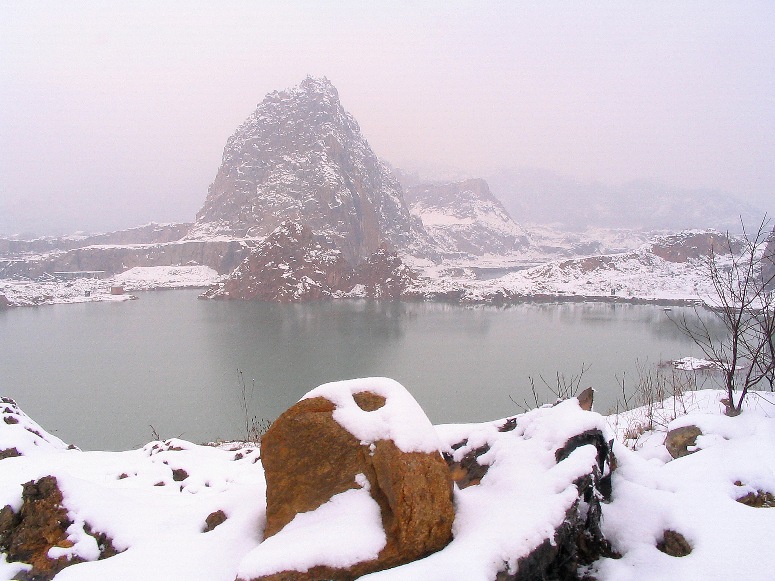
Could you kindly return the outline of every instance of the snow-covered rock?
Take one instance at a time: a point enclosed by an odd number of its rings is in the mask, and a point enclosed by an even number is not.
[[[403,386],[384,377],[327,383],[310,392],[277,419],[261,440],[261,457],[267,484],[266,540],[241,562],[239,579],[270,580],[285,578],[311,581],[321,579],[350,579],[415,560],[444,547],[451,540],[454,516],[452,479],[440,452],[441,442],[423,410]]]
[[[295,222],[284,222],[265,238],[249,256],[224,281],[209,289],[200,298],[253,300],[275,302],[303,302],[330,298],[359,297],[390,299],[400,298],[403,292],[414,283],[415,275],[402,261],[396,252],[383,245],[365,261],[354,268],[324,236],[314,234],[308,226]]]
[[[505,254],[525,248],[530,243],[527,235],[514,221],[500,202],[492,195],[486,182],[481,179],[471,179],[460,182],[421,184],[406,188],[406,198],[412,213],[420,218],[426,230],[438,244],[441,251],[447,254],[467,254],[472,255],[495,254]]]

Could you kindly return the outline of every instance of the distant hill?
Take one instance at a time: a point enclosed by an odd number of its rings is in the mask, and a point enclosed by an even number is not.
[[[444,253],[477,255],[492,254],[504,254],[527,247],[529,240],[525,233],[512,219],[499,200],[492,195],[486,181],[482,179],[470,179],[458,182],[422,183],[405,187],[405,197],[412,213],[420,218],[426,230]],[[402,174],[402,185],[406,179]]]
[[[748,225],[758,225],[765,212],[724,192],[712,190],[691,190],[671,188],[657,182],[635,181],[615,187],[592,182],[576,181],[549,171],[539,170],[505,170],[485,176],[493,192],[503,203],[518,223],[558,223],[568,229],[578,230],[590,227],[623,228],[678,231],[693,228],[712,228],[737,232],[740,228],[740,218]]]

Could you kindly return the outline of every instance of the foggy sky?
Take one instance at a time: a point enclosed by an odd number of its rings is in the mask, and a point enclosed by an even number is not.
[[[0,234],[104,231],[156,221],[192,221],[219,166],[226,139],[270,91],[296,85],[308,74],[330,78],[377,154],[396,166],[415,168],[426,174],[456,171],[476,176],[501,168],[542,167],[576,179],[613,185],[636,179],[655,179],[674,187],[722,189],[772,212],[775,202],[775,16],[773,2],[452,2],[178,2],[21,2],[0,0]]]

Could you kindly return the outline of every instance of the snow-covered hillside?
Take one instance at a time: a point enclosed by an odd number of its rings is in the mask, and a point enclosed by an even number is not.
[[[478,424],[437,426],[436,431],[446,451],[461,455],[470,449],[489,450],[477,458],[488,467],[480,482],[454,490],[456,510],[453,541],[444,550],[412,563],[361,578],[385,581],[492,581],[504,566],[518,574],[515,556],[526,552],[562,522],[566,505],[578,494],[572,480],[595,462],[594,446],[582,446],[560,462],[552,450],[569,435],[596,428],[612,438],[616,464],[611,481],[611,501],[602,503],[602,531],[614,551],[576,573],[601,581],[729,580],[771,581],[775,563],[770,539],[775,523],[775,469],[775,405],[771,394],[751,393],[745,411],[735,418],[722,415],[721,392],[701,390],[608,418],[581,410],[575,399],[534,410],[511,419]],[[265,484],[259,450],[255,445],[200,446],[178,439],[152,442],[137,450],[122,452],[84,452],[70,448],[31,419],[10,400],[0,401],[0,506],[4,506],[0,538],[14,526],[14,515],[23,505],[22,491],[52,475],[63,497],[58,508],[69,523],[65,536],[48,554],[72,563],[55,577],[61,581],[145,580],[150,581],[234,581],[238,571],[256,568],[255,549],[261,546],[265,514]],[[322,538],[335,538],[324,558],[347,560],[348,540],[372,539],[380,521],[358,511],[363,504],[336,497],[329,512],[351,511],[337,532],[330,529],[331,521],[319,520],[311,530],[297,532],[297,543],[281,547],[284,566],[304,567]],[[674,460],[665,445],[667,431],[692,425],[702,433]],[[0,579],[11,580],[31,567],[0,556]]]
[[[412,214],[420,218],[426,230],[438,245],[441,252],[451,255],[466,255],[505,254],[528,247],[529,240],[524,231],[514,221],[499,201],[492,195],[486,182],[481,179],[472,179],[459,182],[421,184],[406,188],[406,199]]]

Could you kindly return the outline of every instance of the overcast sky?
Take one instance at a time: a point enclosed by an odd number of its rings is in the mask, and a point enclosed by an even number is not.
[[[330,78],[377,154],[397,166],[480,175],[498,168],[546,168],[580,180],[615,184],[642,178],[662,181],[673,187],[721,189],[772,211],[775,198],[775,5],[771,2],[547,2],[364,1],[296,2],[41,2],[0,0],[0,233],[103,231],[155,221],[192,221],[216,173],[226,139],[270,91],[296,85],[308,74]]]

